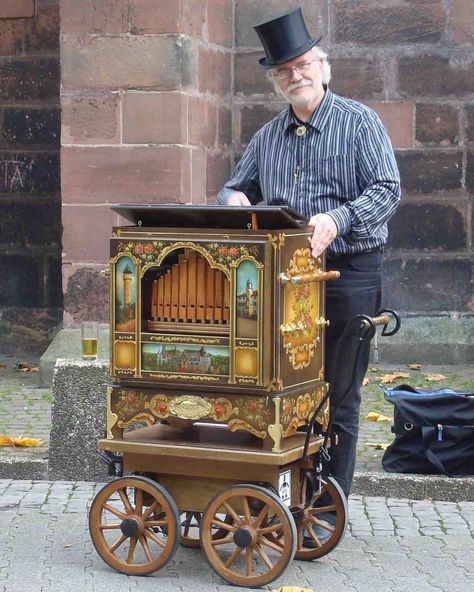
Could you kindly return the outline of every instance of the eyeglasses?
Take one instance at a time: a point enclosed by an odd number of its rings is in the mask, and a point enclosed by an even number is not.
[[[289,68],[282,68],[274,71],[273,75],[275,79],[282,80],[286,80],[290,78],[293,70],[301,74],[307,71],[312,63],[317,60],[316,58],[308,62],[302,62],[298,63],[294,66]]]

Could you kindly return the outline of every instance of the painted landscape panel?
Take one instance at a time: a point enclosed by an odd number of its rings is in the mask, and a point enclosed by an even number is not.
[[[136,266],[130,257],[124,256],[119,259],[115,267],[115,330],[122,332],[134,332],[136,325],[135,313],[136,307]]]
[[[161,372],[210,375],[217,376],[229,376],[229,348],[224,346],[210,347],[187,344],[173,344],[156,342],[152,344],[147,343],[142,345],[142,370],[150,372]]]
[[[236,336],[242,338],[257,338],[257,319],[259,292],[257,268],[252,261],[243,261],[239,266],[237,270],[236,321]]]

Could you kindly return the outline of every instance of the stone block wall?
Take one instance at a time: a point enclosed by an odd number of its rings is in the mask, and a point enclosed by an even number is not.
[[[61,11],[62,121],[62,187],[64,323],[72,326],[87,318],[108,321],[108,281],[99,275],[108,258],[108,242],[112,226],[120,221],[111,211],[110,206],[118,203],[145,202],[202,203],[215,194],[230,172],[231,156],[231,111],[232,1],[225,0],[60,0]]]
[[[366,103],[378,112],[391,137],[401,172],[404,200],[390,224],[391,237],[385,264],[385,305],[400,309],[406,317],[427,315],[465,322],[473,322],[473,242],[474,220],[472,209],[474,189],[474,15],[472,0],[331,0],[235,0],[235,70],[233,116],[233,145],[236,156],[240,154],[254,132],[283,107],[269,83],[255,65],[261,50],[251,25],[286,8],[301,5],[311,33],[324,36],[320,46],[329,54],[333,75],[330,86],[333,91]]]
[[[62,318],[61,262],[61,217],[59,152],[60,130],[59,81],[59,0],[3,0],[0,4],[0,303],[0,348],[7,350],[43,349]]]
[[[252,24],[300,4],[312,33],[324,35],[322,45],[329,53],[333,69],[332,90],[365,102],[378,111],[390,134],[402,173],[404,200],[391,225],[391,239],[386,260],[386,304],[402,310],[406,316],[439,318],[448,324],[471,320],[470,329],[459,329],[464,344],[472,341],[473,311],[472,272],[474,221],[471,202],[474,191],[474,19],[471,0],[132,0],[2,0],[0,7],[0,310],[1,347],[8,341],[22,348],[44,342],[61,318],[64,290],[64,325],[78,325],[85,317],[108,321],[108,280],[98,272],[107,265],[109,228],[119,220],[110,211],[111,204],[136,201],[211,202],[255,130],[283,107],[255,62],[262,53]],[[59,11],[61,15],[61,117],[59,107]],[[60,118],[62,123],[61,186],[58,149]],[[61,222],[65,232],[61,245]]]

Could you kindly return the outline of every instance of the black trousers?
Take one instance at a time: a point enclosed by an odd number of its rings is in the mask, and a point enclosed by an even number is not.
[[[368,367],[370,350],[370,343],[363,344],[361,354],[356,368],[354,368],[357,344],[357,329],[346,338],[335,367],[333,361],[336,344],[347,323],[354,315],[361,314],[374,316],[381,306],[381,273],[382,251],[378,250],[362,254],[338,257],[327,261],[327,270],[339,270],[341,275],[339,279],[327,282],[326,287],[326,318],[330,320],[330,324],[326,331],[325,342],[325,380],[331,384],[333,395],[330,402],[331,412],[339,402],[351,382],[354,370],[355,374],[354,385],[334,415],[332,431],[338,435],[338,445],[330,449],[331,460],[324,473],[328,472],[337,479],[344,492],[348,497],[353,478],[356,456],[356,449],[359,427],[359,414],[361,398],[360,389]]]

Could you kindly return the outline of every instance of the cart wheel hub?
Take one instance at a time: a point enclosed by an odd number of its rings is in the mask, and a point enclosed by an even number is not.
[[[132,517],[131,517],[122,521],[120,528],[124,536],[131,537],[136,536],[140,528],[140,524],[138,520]]]
[[[236,530],[233,536],[233,541],[238,547],[245,548],[252,544],[254,541],[254,535],[253,531],[247,528],[243,528]]]

